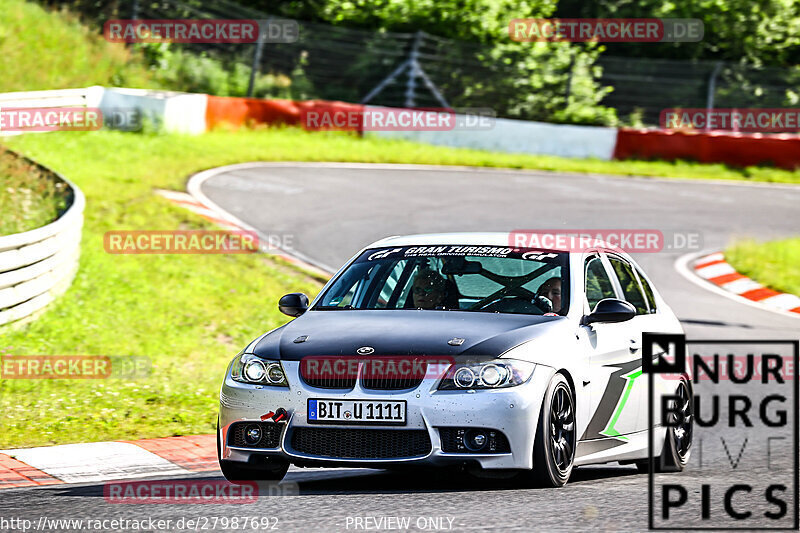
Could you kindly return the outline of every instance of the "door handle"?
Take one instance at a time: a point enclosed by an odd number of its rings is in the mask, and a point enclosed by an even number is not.
[[[641,343],[639,340],[635,339],[630,339],[630,346],[629,348],[631,353],[633,353],[637,351],[641,348]]]

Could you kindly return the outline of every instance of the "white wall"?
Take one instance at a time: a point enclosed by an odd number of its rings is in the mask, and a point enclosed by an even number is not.
[[[105,88],[99,98],[93,95],[92,100],[99,100],[95,106],[100,108],[105,118],[110,116],[123,117],[126,110],[137,110],[151,122],[162,125],[166,132],[200,134],[206,132],[206,119],[205,119],[207,95],[137,89],[115,88]]]
[[[608,160],[612,158],[616,142],[617,132],[616,128],[551,124],[538,122],[507,119],[494,119],[494,128],[479,130],[455,129],[447,131],[377,131],[364,134],[387,138],[397,138],[429,144],[469,148],[502,152],[559,156],[573,158],[593,158]]]

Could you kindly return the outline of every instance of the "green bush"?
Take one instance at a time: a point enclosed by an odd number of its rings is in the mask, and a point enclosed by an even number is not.
[[[206,53],[195,53],[184,50],[175,45],[166,43],[144,43],[133,46],[146,60],[155,78],[163,88],[179,91],[210,94],[218,96],[247,96],[251,67],[243,57],[240,61],[226,61]],[[259,98],[302,98],[302,94],[298,94],[291,77],[260,72],[255,78],[253,96]],[[298,81],[302,79],[302,69],[296,69],[295,75]]]

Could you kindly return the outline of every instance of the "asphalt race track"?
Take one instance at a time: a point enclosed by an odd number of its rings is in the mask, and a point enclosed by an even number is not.
[[[795,187],[638,178],[569,175],[524,171],[419,169],[382,167],[378,171],[363,165],[337,165],[327,168],[317,165],[264,164],[252,169],[231,171],[206,180],[201,189],[215,204],[269,235],[291,235],[295,250],[335,270],[366,244],[387,236],[420,233],[470,231],[511,231],[517,229],[658,229],[667,237],[674,232],[699,234],[702,249],[716,251],[723,248],[735,237],[754,237],[762,240],[792,236],[800,226],[800,188]],[[688,282],[673,267],[675,260],[689,251],[666,251],[635,256],[681,320],[689,338],[798,338],[800,320],[753,308],[719,296]]]
[[[635,256],[682,321],[689,339],[798,339],[800,319],[755,308],[711,292],[687,280],[674,267],[676,259],[692,251],[718,251],[735,237],[777,238],[795,233],[800,225],[800,188],[694,181],[564,175],[543,172],[420,168],[275,164],[224,172],[203,183],[202,192],[216,204],[270,236],[291,234],[295,249],[321,264],[337,268],[362,246],[387,235],[455,231],[507,231],[519,229],[635,228],[698,234],[703,244],[694,250],[672,250]],[[501,480],[470,480],[443,473],[297,469],[293,467],[281,487],[292,496],[262,496],[255,505],[127,505],[106,503],[102,485],[56,486],[5,490],[0,498],[0,515],[33,517],[165,519],[234,516],[278,517],[277,531],[377,531],[375,521],[357,523],[354,517],[410,517],[412,532],[425,525],[458,531],[571,531],[586,530],[619,531],[648,529],[648,476],[631,467],[614,465],[578,468],[565,489],[521,489]],[[698,468],[696,452],[687,471],[668,478],[692,486],[713,477],[712,513],[721,513],[722,503],[716,488],[745,479],[760,488],[772,474],[752,457],[765,455],[754,437],[737,470],[711,444],[703,454],[704,468]],[[753,513],[769,509],[760,494],[752,499]],[[791,455],[777,456],[772,467],[790,468]],[[741,439],[729,442],[734,459],[741,448]],[[273,305],[277,302],[261,302],[253,295],[254,305]],[[792,514],[792,486],[786,496]],[[736,437],[736,429],[723,433]]]

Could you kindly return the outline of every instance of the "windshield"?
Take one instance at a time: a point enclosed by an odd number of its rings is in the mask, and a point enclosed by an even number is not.
[[[367,309],[372,310],[415,309],[491,312],[540,315],[549,314],[566,314],[568,307],[568,253],[490,246],[441,245],[437,246],[414,246],[368,249],[342,272],[323,295],[314,309],[321,310]]]

